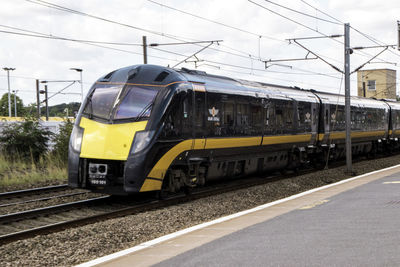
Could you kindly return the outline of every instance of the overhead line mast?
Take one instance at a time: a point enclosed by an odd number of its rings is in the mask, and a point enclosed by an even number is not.
[[[349,37],[350,24],[345,22],[344,27],[344,63],[345,85],[345,117],[346,139],[346,170],[347,174],[353,175],[352,162],[352,156],[351,135],[351,123],[350,88],[350,55],[354,51],[350,47],[350,35]]]

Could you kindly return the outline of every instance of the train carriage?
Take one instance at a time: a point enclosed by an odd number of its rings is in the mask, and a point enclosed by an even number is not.
[[[135,65],[112,72],[99,79],[90,90],[76,120],[69,147],[69,185],[112,194],[126,194],[150,191],[162,191],[174,192],[187,188],[204,185],[208,181],[224,178],[237,177],[255,173],[289,168],[294,169],[322,155],[325,148],[333,144],[337,155],[342,154],[344,141],[342,120],[344,101],[343,96],[320,93],[315,91],[233,79],[186,69],[178,70],[150,65]],[[355,142],[354,151],[368,152],[373,149],[373,144],[387,137],[389,106],[382,101],[353,98],[352,110],[354,114],[352,129]]]
[[[400,103],[393,100],[385,100],[385,101],[390,108],[390,117],[389,121],[390,121],[388,137],[389,139],[388,150],[392,150],[399,149],[400,147]]]
[[[389,106],[383,101],[353,96],[351,98],[351,128],[352,152],[354,155],[361,154],[366,154],[374,152],[382,147],[383,142],[388,138],[389,120]],[[322,105],[320,119],[321,117],[320,137],[319,135],[320,146],[325,149],[325,156],[328,149],[330,158],[339,158],[345,156],[345,126],[345,97],[342,95],[331,94],[318,92],[317,94],[321,100]]]

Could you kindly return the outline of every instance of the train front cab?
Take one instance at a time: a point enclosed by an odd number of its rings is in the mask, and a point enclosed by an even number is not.
[[[135,66],[113,72],[117,80],[104,81],[103,77],[92,87],[77,117],[69,145],[68,182],[70,186],[89,189],[93,191],[119,195],[137,192],[141,191],[146,178],[145,174],[149,172],[150,164],[156,156],[149,153],[160,125],[161,118],[176,87],[185,86],[183,82],[176,79],[176,75],[170,75],[175,79],[168,83],[161,84],[153,83],[148,84],[136,79],[141,78],[141,73],[148,80],[151,73],[157,79],[163,71],[162,67],[144,66],[141,71]],[[128,81],[119,77],[132,77],[135,76],[136,80]],[[138,75],[128,75],[133,72],[138,72]]]

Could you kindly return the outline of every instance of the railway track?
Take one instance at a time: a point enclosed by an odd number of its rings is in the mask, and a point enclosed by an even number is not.
[[[79,201],[31,210],[9,214],[0,216],[0,243],[19,239],[54,229],[63,225],[67,225],[73,221],[80,217],[88,217],[88,208],[92,207],[101,206],[105,207],[106,201],[112,197],[109,196],[103,196],[101,197]],[[94,208],[91,212],[92,214],[97,211]],[[98,211],[96,212],[101,213],[102,212]]]
[[[6,207],[40,201],[44,201],[57,198],[68,197],[80,195],[86,193],[85,191],[74,190],[76,192],[62,193],[63,191],[67,192],[73,190],[67,187],[69,186],[65,184],[63,185],[52,186],[37,188],[15,191],[0,193],[0,208]]]
[[[267,183],[282,179],[286,179],[295,176],[309,173],[317,170],[307,168],[295,173],[291,173],[283,175],[279,174],[261,177],[251,177],[216,183],[204,188],[197,188],[188,194],[183,193],[166,197],[160,200],[155,198],[154,195],[141,195],[137,198],[126,198],[107,196],[49,207],[32,210],[0,216],[0,244],[8,243],[17,240],[34,236],[40,234],[45,234],[109,219],[133,214],[195,200],[209,196],[237,190]],[[343,163],[336,162],[334,165],[343,165]]]
[[[232,181],[215,184],[209,187],[197,189],[188,194],[181,193],[176,195],[166,197],[162,200],[156,199],[153,195],[136,199],[106,196],[48,207],[0,216],[0,244],[8,243],[13,241],[30,237],[40,234],[44,234],[108,219],[129,215],[154,209],[178,204],[205,197],[269,182],[278,179],[278,176],[272,177],[268,179],[262,178],[239,179],[233,182]]]

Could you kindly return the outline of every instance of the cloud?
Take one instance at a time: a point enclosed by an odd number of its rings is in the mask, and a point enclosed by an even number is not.
[[[329,91],[337,91],[340,86],[340,74],[324,63],[318,60],[310,61],[282,62],[293,67],[272,66],[265,71],[256,71],[265,67],[264,63],[254,59],[260,55],[263,59],[301,58],[306,56],[307,51],[283,40],[290,38],[312,36],[321,36],[316,31],[330,35],[343,33],[343,26],[326,23],[314,18],[309,18],[259,0],[254,1],[312,29],[308,29],[246,1],[220,1],[210,0],[198,1],[154,0],[163,4],[254,33],[272,37],[282,41],[262,38],[190,16],[155,4],[145,0],[131,1],[118,0],[111,3],[108,1],[48,0],[56,4],[161,34],[155,34],[87,17],[52,9],[24,1],[3,1],[0,11],[1,24],[57,36],[78,39],[141,44],[143,35],[147,35],[148,43],[168,43],[183,40],[223,40],[219,46],[214,44],[212,49],[208,49],[198,54],[198,58],[214,62],[204,62],[200,69],[212,73],[253,80],[312,88]],[[142,46],[111,46],[114,48],[133,52],[129,53],[79,43],[26,37],[1,33],[0,50],[0,62],[5,66],[18,68],[12,74],[12,86],[20,90],[25,104],[35,102],[35,79],[49,79],[70,80],[79,79],[79,74],[68,69],[74,67],[83,68],[84,87],[86,92],[97,78],[115,69],[143,62]],[[400,12],[399,3],[394,0],[377,2],[373,1],[340,0],[314,1],[308,0],[307,2],[364,32],[379,40],[389,43],[396,42],[396,21]],[[302,41],[302,44],[338,67],[343,68],[343,38],[335,41],[329,39]],[[174,65],[185,57],[149,48],[149,63],[163,65]],[[278,3],[321,18],[333,20],[300,1],[286,0]],[[202,48],[194,45],[159,46],[158,48],[189,56]],[[354,54],[351,59],[353,69],[370,58],[377,51],[365,51],[370,55]],[[355,45],[370,45],[374,43],[352,30],[351,35],[351,43]],[[68,95],[53,98],[51,105],[69,101],[80,101],[80,95]],[[388,61],[398,62],[399,57],[388,52],[379,57]],[[4,71],[0,76],[0,90],[8,87]],[[76,84],[66,91],[70,92],[80,92],[80,85]],[[66,85],[54,83],[51,90],[59,90]],[[193,68],[195,63],[186,63],[179,66]],[[175,35],[176,39],[166,38],[167,34]],[[353,91],[355,91],[355,76],[352,80]],[[243,69],[223,64],[242,66]],[[388,67],[395,67],[387,64],[377,66]],[[310,75],[312,71],[323,75]],[[7,30],[1,26],[0,30]]]

